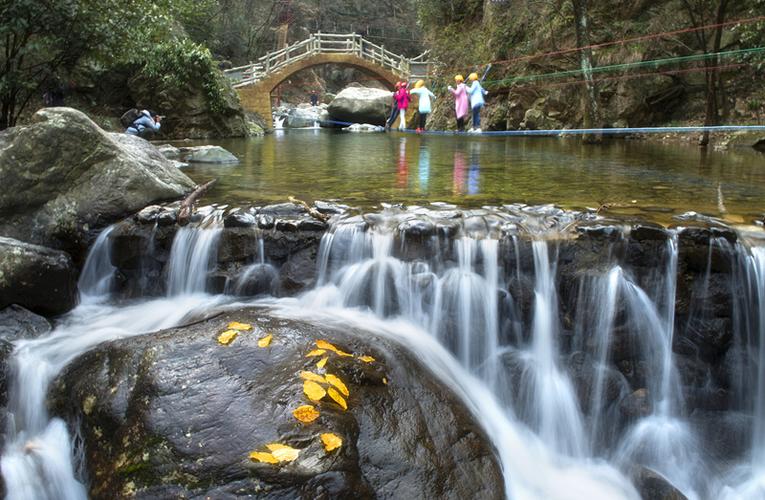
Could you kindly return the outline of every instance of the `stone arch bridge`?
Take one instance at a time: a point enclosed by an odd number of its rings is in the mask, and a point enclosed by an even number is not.
[[[397,81],[425,78],[430,74],[430,64],[425,60],[426,52],[415,58],[408,58],[394,53],[365,39],[360,34],[339,34],[315,33],[304,40],[265,55],[252,64],[231,69],[224,72],[232,81],[245,110],[257,113],[266,121],[267,126],[272,127],[272,114],[271,93],[277,86],[297,72],[315,66],[326,64],[335,64],[351,66],[377,78],[392,90]]]

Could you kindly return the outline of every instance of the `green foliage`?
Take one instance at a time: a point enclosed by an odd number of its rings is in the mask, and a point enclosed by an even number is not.
[[[201,82],[210,107],[213,112],[219,112],[225,107],[226,83],[218,70],[210,52],[207,48],[188,39],[171,40],[150,46],[143,54],[141,75],[155,83],[158,92],[179,93],[191,82]]]

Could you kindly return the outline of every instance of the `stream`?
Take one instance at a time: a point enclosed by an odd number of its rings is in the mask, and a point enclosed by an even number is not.
[[[81,439],[64,421],[47,412],[46,397],[51,381],[77,356],[102,343],[187,323],[241,302],[270,307],[276,316],[339,326],[352,326],[394,339],[405,346],[462,399],[489,436],[501,462],[508,499],[595,500],[640,499],[631,477],[636,468],[646,468],[660,475],[691,500],[720,498],[750,500],[765,498],[765,240],[744,232],[736,244],[719,237],[709,243],[733,261],[730,291],[734,305],[733,337],[742,359],[725,360],[741,368],[730,410],[747,416],[748,450],[734,463],[717,459],[702,440],[696,417],[688,412],[674,348],[676,338],[682,228],[671,229],[657,256],[658,265],[646,271],[617,252],[618,237],[606,244],[602,263],[583,270],[573,288],[577,304],[572,314],[563,314],[560,273],[566,262],[557,243],[565,228],[542,223],[532,209],[519,223],[529,244],[528,258],[521,258],[522,240],[501,241],[494,233],[463,227],[446,244],[418,259],[400,258],[419,244],[395,239],[396,220],[383,210],[376,225],[367,228],[357,216],[335,216],[318,249],[315,287],[295,297],[246,296],[246,284],[256,278],[271,281],[277,272],[260,251],[239,282],[226,283],[227,294],[208,294],[206,277],[213,266],[223,226],[219,210],[175,234],[167,266],[166,296],[117,301],[111,294],[115,269],[110,262],[109,228],[94,243],[80,279],[81,305],[58,321],[52,333],[39,339],[17,341],[13,355],[6,444],[0,464],[9,499],[87,499],[87,478]],[[466,191],[452,194],[470,206],[470,182],[477,182],[474,203],[506,195],[531,178],[514,182],[515,187],[494,189],[494,155],[509,145],[480,141],[464,144],[464,161],[455,151],[432,150],[433,138],[396,137],[382,140],[407,160],[405,183],[442,183],[440,171],[465,161],[464,171],[445,174]],[[639,362],[646,411],[626,428],[621,423],[619,402],[630,400],[630,382],[616,369],[612,359],[617,334],[627,339],[631,357]],[[687,313],[688,327],[708,315],[707,295],[713,267],[710,259]],[[742,215],[752,213],[756,204],[748,185],[732,190],[726,206]],[[693,202],[682,186],[662,199],[652,198],[643,208],[668,201],[673,211],[682,212]],[[696,174],[671,170],[657,175],[656,183],[673,185],[676,175],[692,186]],[[715,181],[727,188],[739,184],[728,172],[713,165]],[[222,184],[232,202],[241,195],[226,185],[240,180],[225,178]],[[277,136],[251,146],[264,155]],[[528,149],[525,158],[543,153],[525,142],[511,148]],[[569,198],[573,205],[588,205],[598,193],[579,199]],[[475,174],[470,173],[471,154],[481,163]],[[704,197],[709,206],[718,206],[717,194]],[[399,172],[383,177],[395,186]],[[753,174],[752,186],[763,182],[762,174]],[[206,176],[205,167],[196,167],[192,174]],[[614,178],[632,169],[615,168]],[[312,134],[295,141],[310,143]],[[254,174],[234,170],[230,176]],[[600,161],[609,162],[607,149]]]

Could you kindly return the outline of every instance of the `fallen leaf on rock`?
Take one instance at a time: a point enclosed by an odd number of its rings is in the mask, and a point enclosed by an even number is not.
[[[345,396],[349,396],[349,391],[347,387],[340,378],[334,375],[330,374],[326,374],[324,378],[325,378],[328,383],[334,386]]]
[[[359,356],[358,359],[366,363],[371,363],[375,361],[375,360],[376,359],[371,356],[365,355],[363,356]]]
[[[316,366],[320,369],[324,368],[328,360],[328,357],[323,357],[322,359],[317,362]]]
[[[310,380],[316,382],[325,384],[329,382],[322,376],[309,371],[301,371],[299,376],[305,380]]]
[[[315,343],[318,348],[320,349],[327,350],[335,352],[339,351],[338,350],[334,345],[326,341],[322,340],[317,340]]]
[[[293,410],[293,416],[301,422],[306,423],[310,423],[317,419],[320,415],[319,411],[315,409],[315,407],[311,405],[303,405]]]
[[[388,385],[388,382],[387,378],[383,377],[382,380],[382,381],[384,385]]]
[[[343,441],[341,437],[333,433],[324,433],[320,436],[326,452],[330,452],[342,446]]]
[[[271,453],[263,452],[252,452],[248,455],[251,460],[265,463],[276,464],[280,461],[274,457]]]
[[[347,402],[337,390],[330,386],[326,391],[329,396],[339,405],[344,409],[342,410],[347,410]]]
[[[326,353],[326,350],[324,349],[316,349],[311,351],[305,356],[308,357],[313,357],[320,356]]]
[[[217,339],[220,344],[225,345],[229,344],[237,337],[239,332],[236,330],[231,329],[225,331],[219,335]]]
[[[271,452],[274,458],[280,462],[290,462],[295,460],[299,455],[300,450],[293,448],[289,446],[278,443],[267,444],[266,446]]]
[[[303,389],[305,394],[310,400],[315,401],[319,401],[327,394],[324,388],[314,381],[306,380],[303,385]]]
[[[272,340],[273,336],[274,335],[270,334],[258,340],[258,346],[262,348],[264,348],[269,346]]]
[[[247,331],[252,329],[252,325],[245,323],[236,322],[232,322],[228,324],[227,328],[242,331]]]

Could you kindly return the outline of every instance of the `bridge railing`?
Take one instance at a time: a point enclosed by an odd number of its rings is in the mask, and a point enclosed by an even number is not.
[[[402,77],[407,77],[412,73],[411,61],[415,61],[418,68],[425,64],[422,60],[425,54],[411,60],[402,55],[391,52],[382,45],[378,45],[364,38],[359,34],[342,34],[316,33],[311,35],[306,39],[265,55],[253,63],[228,70],[223,72],[235,83],[235,87],[245,86],[256,82],[288,65],[317,54],[324,53],[354,54],[361,58],[375,63]]]

